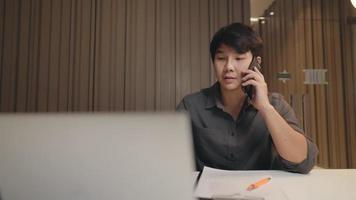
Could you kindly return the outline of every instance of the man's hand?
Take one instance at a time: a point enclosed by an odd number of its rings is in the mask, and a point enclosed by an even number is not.
[[[263,75],[258,69],[257,67],[254,67],[254,70],[248,70],[241,72],[246,75],[242,78],[242,86],[246,86],[251,85],[254,87],[254,92],[253,96],[251,100],[251,104],[258,110],[262,110],[271,107],[271,105],[268,98],[268,88]]]

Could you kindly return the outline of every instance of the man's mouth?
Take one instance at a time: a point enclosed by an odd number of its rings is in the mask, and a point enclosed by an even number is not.
[[[233,76],[224,76],[224,79],[228,80],[233,79],[237,79]]]

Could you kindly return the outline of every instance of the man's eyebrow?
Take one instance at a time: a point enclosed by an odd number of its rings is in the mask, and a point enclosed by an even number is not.
[[[217,53],[224,53],[224,51],[222,50],[217,50],[216,54]]]

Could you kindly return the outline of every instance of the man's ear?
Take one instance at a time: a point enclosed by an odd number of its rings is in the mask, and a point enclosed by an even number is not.
[[[256,57],[256,58],[258,62],[258,64],[260,64],[261,66],[262,58],[259,56]]]

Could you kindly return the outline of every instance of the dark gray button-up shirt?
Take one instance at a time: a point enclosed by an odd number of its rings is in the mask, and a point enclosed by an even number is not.
[[[307,173],[311,170],[315,163],[316,156],[318,152],[316,145],[307,137],[307,142],[308,150],[307,157],[302,163],[292,163],[282,158],[275,149],[272,138],[260,113],[251,105],[246,100],[236,121],[232,117],[231,115],[224,111],[224,107],[221,102],[220,84],[216,83],[211,87],[198,92],[184,97],[176,109],[179,111],[187,111],[191,118],[193,133],[193,137],[197,170],[202,170],[203,166],[229,170],[268,170],[272,169],[303,173]],[[270,102],[291,127],[303,135],[304,133],[300,126],[293,110],[281,95],[275,93],[269,95]]]

